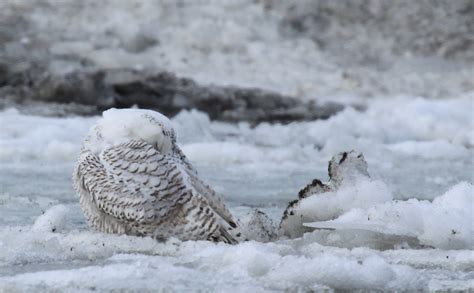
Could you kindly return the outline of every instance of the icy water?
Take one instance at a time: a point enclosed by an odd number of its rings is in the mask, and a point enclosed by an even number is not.
[[[347,194],[336,194],[333,201],[342,224],[346,218],[355,223],[368,213],[389,228],[395,213],[406,230],[418,237],[416,246],[403,235],[389,235],[357,229],[312,232],[293,240],[283,239],[270,243],[248,242],[233,246],[203,242],[180,242],[174,239],[162,244],[147,238],[109,235],[88,231],[71,184],[71,173],[83,136],[98,117],[49,118],[23,115],[13,108],[0,113],[0,291],[28,291],[69,290],[73,291],[116,290],[152,291],[156,290],[251,291],[342,289],[427,290],[474,290],[473,217],[473,145],[472,95],[449,100],[437,101],[408,97],[370,103],[365,113],[348,109],[328,120],[284,125],[261,124],[254,128],[244,123],[234,125],[209,121],[206,115],[195,111],[179,113],[173,120],[182,149],[197,168],[203,178],[225,197],[233,213],[241,217],[254,208],[262,209],[277,223],[288,201],[296,198],[298,191],[314,178],[327,179],[327,162],[333,154],[343,150],[357,149],[365,154],[372,179],[380,183],[354,186],[355,197],[371,198],[388,191],[395,201],[382,204],[375,202],[351,202]],[[327,208],[323,205],[314,205],[315,213]]]

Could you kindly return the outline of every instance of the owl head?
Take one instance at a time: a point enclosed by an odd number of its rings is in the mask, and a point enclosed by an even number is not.
[[[343,152],[336,155],[329,161],[328,170],[329,176],[332,183],[338,185],[342,183],[342,181],[347,181],[356,179],[362,176],[365,177],[369,176],[367,163],[362,153],[358,153],[354,151],[348,152]]]
[[[165,154],[171,151],[176,141],[176,135],[170,120],[165,116],[160,113],[151,110],[133,109],[117,109],[113,108],[103,112],[102,118],[98,120],[97,124],[90,129],[89,134],[84,143],[84,147],[96,153],[100,153],[105,147],[137,139],[142,140],[154,146],[160,153]]]

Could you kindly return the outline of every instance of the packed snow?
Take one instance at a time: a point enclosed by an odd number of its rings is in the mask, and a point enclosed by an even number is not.
[[[360,205],[360,186],[354,186],[355,191],[352,195],[357,197],[353,200],[345,200],[340,194],[331,200],[349,206],[349,212],[345,213],[333,220],[322,222],[307,223],[306,226],[311,227],[339,229],[365,230],[388,234],[398,235],[417,238],[421,244],[443,249],[474,249],[474,187],[471,183],[461,182],[453,187],[447,192],[441,196],[437,197],[431,202],[412,199],[405,201],[393,201],[380,204],[374,204],[367,208]],[[327,207],[334,208],[331,204],[326,205],[326,201],[308,200],[303,207],[307,212],[323,210]],[[364,190],[366,194],[378,195],[382,190],[378,189],[371,192]],[[349,191],[345,189],[339,193],[345,194]],[[332,213],[331,218],[335,218]]]
[[[179,144],[205,180],[224,196],[234,214],[243,219],[256,208],[263,210],[277,225],[288,202],[296,198],[299,190],[314,178],[327,179],[327,161],[340,150],[356,149],[363,152],[372,178],[357,180],[353,186],[341,187],[338,191],[309,198],[304,208],[315,213],[319,225],[337,229],[319,229],[295,239],[282,239],[266,243],[251,241],[233,246],[203,242],[180,242],[176,240],[160,243],[148,238],[108,235],[90,231],[86,225],[71,185],[71,172],[83,138],[99,117],[77,117],[57,118],[23,115],[13,108],[1,112],[0,169],[0,290],[112,290],[179,289],[268,291],[275,290],[309,289],[463,290],[474,289],[473,218],[473,145],[472,96],[467,95],[453,99],[440,100],[406,97],[371,102],[365,113],[349,108],[327,120],[279,125],[261,124],[254,127],[246,123],[232,124],[210,121],[206,114],[195,111],[184,111],[170,120],[177,132]]]

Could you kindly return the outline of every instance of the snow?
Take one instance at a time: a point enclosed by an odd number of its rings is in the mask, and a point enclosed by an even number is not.
[[[185,110],[171,120],[177,134],[179,144],[205,180],[224,196],[234,214],[243,219],[256,208],[263,210],[277,224],[288,201],[295,199],[299,190],[314,178],[327,179],[327,161],[339,150],[356,149],[363,152],[368,164],[371,178],[357,180],[339,191],[308,198],[303,207],[314,212],[318,220],[340,225],[337,230],[317,230],[296,239],[283,239],[262,243],[252,241],[233,246],[203,242],[180,242],[174,239],[163,244],[147,238],[100,234],[88,230],[72,188],[71,173],[83,138],[100,117],[78,117],[56,118],[24,115],[13,109],[0,112],[1,137],[0,146],[0,291],[25,290],[169,290],[210,290],[249,291],[344,289],[417,290],[473,290],[474,255],[472,251],[473,179],[472,98],[465,96],[447,100],[430,100],[410,97],[396,98],[397,111],[391,111],[395,105],[389,101],[372,100],[365,113],[348,109],[327,120],[279,125],[262,124],[252,127],[246,123],[232,124],[210,121],[204,113]]]
[[[85,136],[90,126],[95,122],[96,118],[76,118],[72,117],[63,119],[57,119],[44,117],[20,115],[16,109],[6,109],[2,114],[0,118],[1,131],[0,134],[0,158],[14,160],[37,159],[47,157],[52,160],[70,160],[77,156],[80,146],[81,136]]]
[[[420,244],[445,249],[474,249],[474,185],[462,181],[453,187],[443,195],[435,198],[432,202],[411,199],[407,201],[398,201],[375,204],[365,208],[354,204],[354,208],[346,213],[334,216],[334,212],[329,218],[337,218],[332,221],[308,223],[304,225],[308,226],[322,228],[364,230],[387,234],[400,235],[419,238]],[[306,210],[321,210],[324,204],[318,206],[318,203],[303,201]],[[376,195],[380,190],[371,193]],[[323,215],[320,220],[325,220]]]
[[[472,49],[459,52],[460,59],[440,58],[464,44],[448,37],[468,35],[457,21],[463,19],[443,10],[447,2],[424,10],[425,14],[442,16],[435,22],[407,3],[398,0],[388,11],[380,0],[346,6],[344,1],[317,2],[322,7],[316,11],[310,6],[317,1],[280,2],[244,0],[191,2],[187,1],[76,1],[32,0],[28,1],[0,1],[2,53],[12,70],[22,70],[30,61],[47,63],[49,70],[57,74],[105,68],[129,68],[154,71],[166,70],[201,83],[261,88],[307,100],[330,101],[365,106],[363,111],[349,107],[326,120],[280,124],[230,124],[213,121],[204,113],[184,110],[171,120],[181,148],[205,180],[223,195],[233,214],[252,224],[246,215],[258,207],[277,225],[288,202],[296,198],[299,190],[315,178],[327,181],[327,163],[335,153],[352,150],[364,153],[371,177],[322,196],[308,198],[302,206],[326,227],[337,225],[337,230],[316,230],[296,239],[280,239],[264,243],[251,241],[232,246],[202,242],[172,240],[162,243],[146,238],[96,233],[88,229],[72,187],[71,175],[83,138],[100,117],[45,117],[25,115],[13,108],[0,111],[0,291],[215,291],[243,292],[333,290],[474,291],[473,215],[474,107]],[[324,20],[312,28],[318,33],[316,39],[286,31],[284,23],[305,15],[312,21]],[[436,54],[421,54],[404,47],[404,41],[422,50],[435,50]],[[462,8],[461,2],[450,2],[454,10]],[[392,21],[380,28],[386,15]]]
[[[69,211],[65,205],[55,205],[49,209],[42,215],[36,219],[31,230],[41,232],[54,232],[63,230],[64,226],[64,221]]]
[[[447,156],[451,158],[463,157],[468,155],[468,151],[463,146],[457,145],[445,140],[436,140],[432,141],[426,141],[422,142],[418,141],[407,141],[393,144],[386,146],[391,150],[395,152],[402,153],[406,155],[416,156],[420,156],[427,159],[433,159],[446,158]]]
[[[107,146],[113,145],[129,141],[135,139],[141,139],[153,145],[157,145],[162,152],[166,153],[170,150],[172,143],[170,133],[174,131],[169,119],[160,113],[155,111],[139,109],[118,109],[112,108],[103,112],[103,117],[89,131],[89,140],[85,144],[88,149],[92,150],[98,154]]]
[[[340,189],[334,192],[329,192],[308,197],[301,201],[299,209],[300,212],[306,215],[313,214],[311,218],[315,221],[322,221],[336,218],[353,209],[362,208],[368,208],[373,206],[378,203],[383,203],[392,200],[392,194],[388,187],[381,181],[372,181],[368,179],[362,179],[353,184],[346,184]]]
[[[65,234],[53,233],[25,233],[12,228],[1,232],[10,234],[10,241],[17,244],[15,248],[0,252],[2,260],[15,265],[15,271],[10,271],[0,278],[0,288],[6,291],[16,289],[28,290],[46,288],[57,290],[68,288],[74,290],[154,290],[167,289],[184,290],[190,288],[197,290],[250,290],[254,291],[281,290],[299,288],[303,290],[328,288],[347,289],[366,289],[405,290],[438,289],[456,279],[455,287],[465,289],[472,288],[469,271],[473,268],[474,257],[470,251],[443,250],[397,250],[381,251],[365,248],[350,249],[325,246],[303,239],[296,243],[288,242],[268,243],[248,242],[233,246],[203,242],[176,242],[158,243],[151,239],[73,231]],[[36,267],[28,263],[35,258]]]

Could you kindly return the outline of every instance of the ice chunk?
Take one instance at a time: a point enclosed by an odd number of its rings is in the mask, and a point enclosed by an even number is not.
[[[41,232],[60,232],[64,227],[64,221],[70,209],[64,205],[60,204],[61,205],[56,205],[47,210],[44,214],[37,218],[32,228],[34,231]]]
[[[416,236],[422,244],[445,249],[474,249],[474,188],[472,184],[463,181],[453,187],[443,195],[437,198],[432,202],[411,199],[407,201],[396,201],[375,205],[369,208],[352,210],[333,220],[322,222],[306,223],[305,226],[316,228],[322,228],[360,230],[367,230],[386,234],[403,235],[412,237]]]
[[[270,273],[268,277],[273,283],[275,288],[284,288],[284,285],[290,283],[300,286],[305,287],[309,286],[315,282],[340,289],[376,289],[380,290],[398,286],[399,279],[407,278],[412,270],[402,266],[398,267],[389,265],[386,261],[379,257],[373,256],[361,259],[348,259],[335,255],[318,257],[317,261],[309,262],[304,258],[287,257],[285,260],[285,265],[275,269]],[[415,288],[426,281],[422,279],[415,280],[411,275],[412,283],[410,287]]]
[[[386,202],[392,199],[392,194],[386,185],[381,181],[374,181],[370,179],[367,169],[368,167],[363,155],[354,151],[342,152],[332,157],[329,163],[328,170],[330,181],[326,184],[322,183],[319,179],[315,179],[298,193],[298,199],[291,201],[283,214],[280,225],[279,234],[291,237],[298,237],[308,230],[307,226],[302,225],[305,222],[318,221],[333,219],[354,208],[370,207],[376,203]]]
[[[263,242],[267,242],[269,241],[276,240],[277,236],[277,230],[275,225],[273,222],[266,214],[259,210],[256,209],[250,212],[245,216],[240,219],[242,232],[246,235],[247,239]]]
[[[173,116],[172,122],[178,134],[178,141],[186,143],[190,142],[213,141],[215,140],[211,131],[211,122],[208,115],[202,112],[193,109],[189,111],[185,110],[181,111],[174,117]]]
[[[316,219],[320,221],[324,220],[333,219],[338,217],[353,209],[360,208],[367,208],[379,203],[383,203],[392,200],[392,194],[389,188],[381,181],[373,181],[369,179],[361,179],[353,185],[344,186],[336,192],[329,192],[306,198],[300,202],[300,210],[309,218]]]
[[[454,249],[474,249],[474,187],[471,183],[463,182],[453,187],[443,195],[434,199],[432,203],[423,215],[424,220],[423,225],[424,229],[419,238],[422,242],[439,248]]]
[[[308,225],[303,225],[303,223],[318,221],[324,221],[334,219],[353,209],[370,207],[375,204],[390,201],[392,198],[392,194],[389,188],[381,181],[375,181],[365,178],[358,181],[352,185],[346,185],[337,190],[313,195],[302,199],[293,207],[289,206],[291,210],[285,218],[284,214],[280,227],[279,233],[291,237],[299,237],[305,232],[311,231],[308,227],[313,227]],[[319,227],[322,228],[332,228],[330,227]]]

